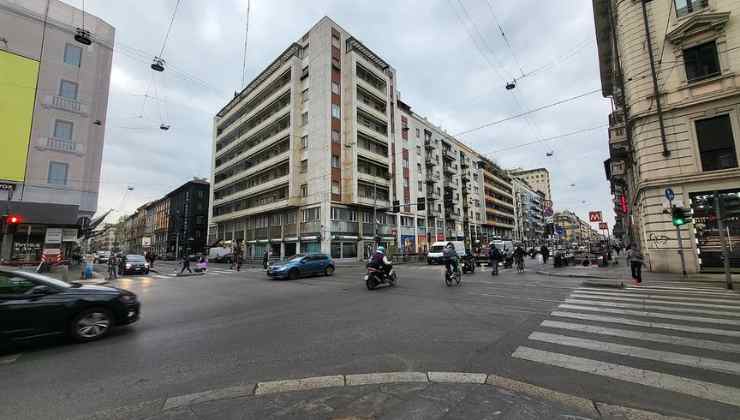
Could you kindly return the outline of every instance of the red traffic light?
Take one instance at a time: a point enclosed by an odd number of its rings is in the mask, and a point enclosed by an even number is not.
[[[7,223],[10,224],[19,224],[23,221],[22,220],[21,216],[15,215],[9,215],[7,218]]]

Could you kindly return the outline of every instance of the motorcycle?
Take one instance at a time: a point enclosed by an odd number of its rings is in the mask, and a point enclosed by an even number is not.
[[[470,258],[463,258],[461,262],[461,266],[462,272],[463,274],[470,273],[474,273],[475,271],[475,261],[474,261]]]
[[[397,275],[394,269],[391,266],[391,268],[387,275],[383,270],[368,265],[366,274],[364,277],[366,284],[367,290],[372,290],[382,284],[387,284],[392,287],[396,285],[397,281]]]

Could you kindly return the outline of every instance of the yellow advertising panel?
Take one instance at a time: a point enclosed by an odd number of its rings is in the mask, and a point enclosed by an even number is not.
[[[13,181],[24,182],[29,140],[33,115],[39,66],[39,62],[4,51],[0,51],[0,181]]]

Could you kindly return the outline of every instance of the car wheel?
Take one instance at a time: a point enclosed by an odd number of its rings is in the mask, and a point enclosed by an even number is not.
[[[73,318],[69,326],[69,332],[72,338],[79,342],[87,342],[96,340],[102,338],[108,334],[114,323],[112,315],[110,311],[104,308],[90,308],[83,311]]]
[[[299,278],[299,271],[296,269],[291,269],[288,274],[288,278],[291,280],[295,280]]]
[[[427,264],[429,265],[433,264],[432,263],[431,259],[427,259]]]
[[[324,271],[324,275],[326,276],[330,276],[332,275],[334,271],[334,267],[332,266],[327,266]]]
[[[145,272],[146,275],[147,273],[147,276],[150,272],[150,271],[148,268]]]

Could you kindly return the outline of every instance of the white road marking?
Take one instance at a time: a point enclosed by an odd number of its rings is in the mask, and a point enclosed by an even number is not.
[[[607,316],[558,311],[554,311],[550,314],[554,316],[601,322],[614,323],[627,325],[666,329],[679,331],[735,337],[740,337],[740,331],[734,330],[725,330],[713,328],[708,328],[688,326],[673,324],[642,321],[630,319]]]
[[[562,304],[557,307],[564,309],[581,310],[617,314],[638,316],[645,317],[687,321],[694,322],[709,323],[727,325],[740,326],[740,320],[733,320],[714,318],[700,317],[684,315],[678,315],[654,312],[630,310],[625,310],[605,308],[593,307],[578,305]]]
[[[626,292],[607,292],[585,291],[576,290],[573,294],[583,294],[605,296],[616,296],[638,298],[651,298],[667,300],[684,301],[690,301],[723,303],[740,304],[740,299],[701,298],[697,297],[682,297],[661,295],[649,294],[637,294]]]
[[[171,278],[174,276],[161,275],[155,274],[157,275],[153,275],[153,277],[163,279]]]
[[[661,304],[665,304],[681,306],[690,306],[723,309],[735,309],[740,311],[740,302],[736,305],[709,304],[709,303],[684,302],[659,299],[637,298],[623,297],[605,296],[577,293],[573,293],[570,297],[580,299],[599,299],[611,301],[638,302]]]
[[[708,370],[736,375],[740,373],[740,364],[722,360],[664,351],[634,346],[581,338],[540,332],[534,332],[528,336],[530,340],[545,342],[566,346],[609,353],[638,358]]]
[[[639,287],[625,287],[621,293],[636,295],[647,293],[679,294],[686,295],[695,295],[725,297],[738,297],[738,294],[733,292],[712,292],[696,291],[672,290],[668,288],[662,289],[656,289],[643,286]],[[578,291],[603,291],[603,288],[593,287],[581,287],[575,290]]]
[[[542,327],[568,330],[594,334],[611,336],[655,342],[691,347],[709,350],[725,352],[740,353],[740,344],[727,343],[708,340],[690,338],[638,331],[603,327],[591,325],[546,320],[541,323]]]
[[[0,365],[10,364],[15,362],[21,355],[22,354],[10,354],[12,355],[8,355],[0,357]]]
[[[634,286],[630,286],[626,287],[627,289],[644,290],[670,291],[676,291],[678,294],[680,291],[695,292],[700,293],[723,294],[735,294],[734,292],[720,289],[719,287],[715,288],[700,288],[686,287],[664,286],[645,284],[646,285]]]
[[[703,308],[677,308],[673,306],[637,304],[633,303],[608,302],[567,298],[564,303],[573,304],[577,304],[608,307],[623,308],[644,309],[648,308],[658,310],[662,310],[685,313],[697,313],[711,315],[729,316],[740,317],[740,312],[722,311],[705,309]]]
[[[519,346],[512,355],[512,357],[577,371],[671,391],[704,399],[740,407],[740,389],[726,386],[658,372],[634,368],[626,366],[573,356]]]

